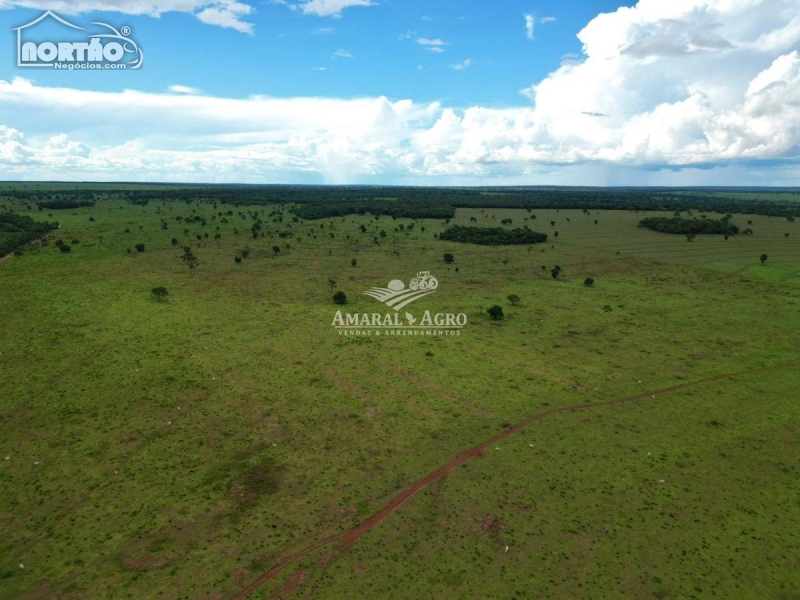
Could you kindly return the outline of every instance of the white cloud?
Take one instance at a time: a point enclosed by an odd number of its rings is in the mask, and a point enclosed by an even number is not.
[[[373,6],[376,4],[371,0],[304,0],[295,6],[303,13],[323,17],[330,17],[339,18],[345,9],[353,7],[364,7]]]
[[[541,24],[546,24],[554,22],[558,19],[555,17],[550,16],[540,17],[539,22]]]
[[[526,37],[530,40],[535,40],[535,29],[536,19],[535,15],[529,14],[524,15]]]
[[[667,3],[657,0],[640,0],[636,6],[597,16],[578,34],[583,46],[582,59],[568,61],[525,92],[533,103],[515,108],[470,107],[457,110],[439,104],[387,99],[263,98],[232,99],[171,93],[97,92],[39,86],[20,78],[0,85],[0,177],[15,178],[145,179],[256,182],[305,180],[322,176],[329,183],[339,183],[375,177],[394,182],[422,181],[434,176],[438,182],[525,181],[560,175],[566,184],[574,173],[586,174],[583,183],[625,183],[635,176],[657,184],[737,183],[744,172],[760,183],[784,183],[800,175],[800,33],[790,26],[796,16],[796,0],[683,0]],[[441,49],[446,43],[437,39],[421,46]],[[602,174],[625,173],[623,181]],[[715,180],[718,172],[731,178]]]
[[[175,85],[171,85],[168,87],[168,91],[178,94],[194,95],[202,93],[198,88],[182,85],[177,84]]]
[[[250,13],[252,9],[248,6],[237,2],[221,7],[207,7],[195,15],[203,23],[234,29],[240,32],[253,35],[253,25],[249,23],[242,21],[241,17]]]
[[[427,50],[431,52],[438,53],[444,53],[444,47],[448,45],[447,43],[438,38],[433,39],[425,38],[416,38],[416,42]]]
[[[343,58],[350,59],[354,58],[353,54],[348,51],[340,49],[333,53],[333,58]]]
[[[147,15],[155,17],[171,12],[177,12],[193,14],[204,23],[230,28],[249,34],[253,34],[253,26],[242,19],[253,12],[252,6],[238,0],[69,0],[0,0],[0,10],[19,7],[48,10],[68,15],[74,15],[90,12],[116,12],[133,15]]]
[[[473,63],[472,59],[467,59],[459,63],[450,66],[451,69],[459,71],[464,70],[470,67]]]

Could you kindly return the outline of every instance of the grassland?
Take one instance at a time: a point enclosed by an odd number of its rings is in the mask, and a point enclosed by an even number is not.
[[[543,246],[489,248],[438,241],[445,222],[387,218],[351,217],[294,223],[287,209],[280,224],[267,217],[275,207],[213,207],[209,204],[99,202],[91,209],[25,212],[20,201],[3,205],[61,226],[48,245],[0,263],[0,593],[3,598],[230,598],[286,559],[323,539],[350,531],[412,484],[467,450],[539,412],[643,395],[640,401],[551,415],[494,446],[415,495],[351,547],[337,541],[309,554],[254,590],[251,597],[622,598],[796,598],[800,583],[800,374],[800,224],[773,217],[735,215],[733,223],[754,229],[753,236],[699,236],[693,241],[636,227],[649,212],[563,210],[459,210],[451,224],[517,227],[525,224],[551,236]],[[430,269],[440,281],[439,292],[417,303],[421,309],[468,313],[471,323],[457,339],[347,339],[333,331],[330,279],[349,296],[348,311],[369,312],[380,306],[361,292]],[[259,211],[268,235],[255,241],[250,234],[250,211]],[[201,264],[192,272],[180,259],[183,245],[190,245]],[[508,319],[491,323],[484,308],[502,303]],[[666,393],[656,391],[719,375],[732,376]],[[155,302],[149,292],[156,285],[169,289],[169,302]],[[56,238],[73,246],[68,255],[54,248]],[[204,216],[208,227],[174,218]],[[252,251],[239,265],[233,259],[245,245]],[[556,282],[548,270],[557,263],[564,270]],[[509,293],[521,296],[517,307],[505,301]]]

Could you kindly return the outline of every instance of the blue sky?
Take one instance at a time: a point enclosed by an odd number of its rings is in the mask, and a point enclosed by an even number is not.
[[[795,183],[800,133],[798,111],[800,84],[800,0],[684,0],[680,2],[581,0],[570,2],[511,0],[111,0],[0,0],[0,32],[6,57],[0,56],[0,178],[114,179],[204,181],[456,184],[785,184]],[[89,28],[92,20],[129,28],[146,57],[142,69],[121,71],[66,71],[16,66],[15,28],[36,18],[50,8],[71,22]],[[60,25],[43,23],[31,29],[41,40],[57,36]]]
[[[269,95],[280,96],[387,96],[394,99],[413,98],[418,101],[442,101],[455,106],[468,106],[477,103],[489,106],[520,105],[519,90],[541,79],[558,67],[564,55],[579,54],[582,46],[575,34],[598,13],[614,10],[626,3],[592,0],[576,0],[567,7],[564,2],[513,0],[490,2],[478,0],[444,0],[437,2],[414,0],[395,0],[368,7],[355,7],[344,10],[339,18],[303,14],[284,5],[266,2],[253,3],[254,11],[242,20],[253,25],[252,36],[227,28],[210,26],[183,13],[166,13],[157,18],[108,12],[90,12],[74,17],[64,14],[65,19],[84,24],[96,21],[131,27],[134,39],[147,51],[147,67],[136,73],[79,74],[52,71],[36,74],[39,84],[80,86],[111,91],[131,87],[147,91],[163,91],[178,80],[212,95],[227,96]],[[0,33],[40,17],[42,10],[20,8],[0,12]],[[0,61],[0,78],[29,77],[28,69],[16,68],[11,60]],[[442,53],[432,52],[418,43],[418,39],[443,40]],[[534,41],[527,38],[525,15],[535,16]],[[450,67],[471,59],[470,67],[459,71]]]

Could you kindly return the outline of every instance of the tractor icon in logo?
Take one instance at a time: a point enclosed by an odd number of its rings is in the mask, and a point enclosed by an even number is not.
[[[439,284],[437,279],[427,271],[418,272],[416,277],[412,279],[409,285],[410,290],[414,291],[421,290],[430,290],[432,291],[437,289]]]
[[[390,281],[385,289],[377,287],[366,291],[364,294],[373,298],[398,312],[406,306],[419,299],[435,292],[439,285],[438,280],[428,271],[420,271],[411,281],[407,288],[403,281],[399,280]]]

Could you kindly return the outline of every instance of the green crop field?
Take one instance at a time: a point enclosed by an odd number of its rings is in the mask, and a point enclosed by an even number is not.
[[[237,206],[159,201],[139,206],[111,197],[82,209],[38,210],[21,200],[0,199],[0,208],[61,224],[46,240],[0,262],[0,598],[122,599],[161,598],[687,598],[798,599],[800,579],[800,224],[782,217],[735,214],[732,221],[753,235],[697,236],[694,241],[637,227],[650,212],[459,208],[450,224],[531,229],[550,235],[543,245],[489,247],[439,241],[446,222],[361,215],[300,221],[287,206]],[[457,337],[344,336],[331,325],[336,311],[392,313],[363,291],[428,270],[440,281],[438,290],[408,307],[411,312],[465,313],[470,321]],[[181,258],[187,245],[199,263],[193,270]],[[501,305],[506,319],[491,320],[485,309]],[[169,290],[164,302],[150,294],[157,285]],[[333,304],[333,292],[346,292],[347,306]],[[250,233],[255,217],[264,222],[258,239]]]

